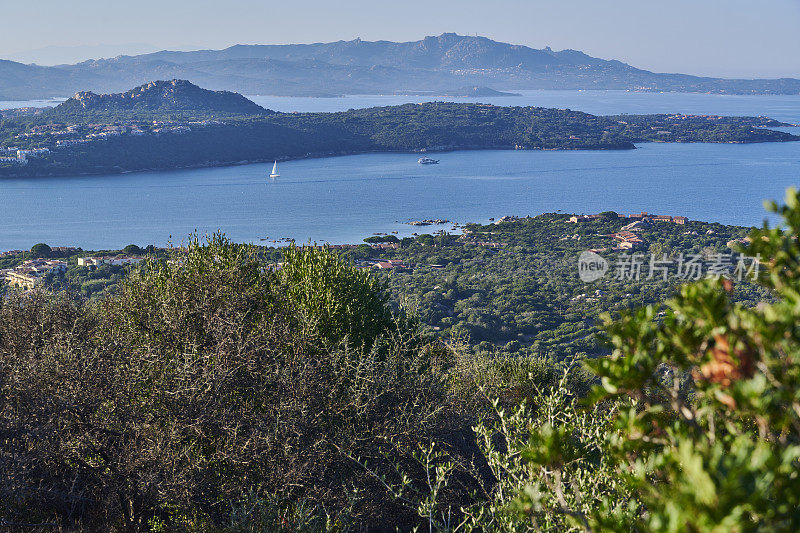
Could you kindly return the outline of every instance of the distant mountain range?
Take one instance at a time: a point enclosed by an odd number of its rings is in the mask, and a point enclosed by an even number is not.
[[[471,86],[510,90],[539,89],[615,89],[649,91],[672,91],[747,94],[800,94],[800,79],[728,79],[657,73],[635,68],[619,61],[598,59],[576,50],[554,51],[498,42],[482,37],[447,33],[413,42],[365,41],[360,40],[290,45],[238,45],[222,50],[204,50],[185,52],[164,51],[148,54],[87,61],[76,64],[45,67],[0,60],[0,99],[31,99],[63,96],[85,90],[108,93],[118,92],[154,79],[185,79],[208,88],[250,94],[329,96],[340,94],[425,93],[455,94]]]

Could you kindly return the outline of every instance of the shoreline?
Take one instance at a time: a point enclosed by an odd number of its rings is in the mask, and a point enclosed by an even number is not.
[[[128,169],[115,170],[111,168],[99,170],[95,172],[63,173],[53,173],[28,175],[24,174],[4,174],[0,168],[0,179],[13,179],[28,178],[32,179],[52,177],[74,177],[108,175],[120,175],[137,173],[160,172],[166,172],[207,168],[222,168],[260,164],[264,164],[275,161],[282,162],[341,157],[370,154],[404,154],[409,155],[432,154],[441,154],[464,151],[569,151],[630,151],[638,149],[632,142],[631,147],[621,148],[525,148],[505,147],[487,147],[483,148],[469,147],[455,147],[445,150],[411,151],[374,150],[333,153],[308,154],[297,157],[288,156],[236,161],[232,162],[209,162],[192,165],[161,167],[128,170]],[[790,142],[788,141],[770,141],[774,142]],[[754,142],[741,144],[758,144]]]
[[[455,147],[445,150],[402,151],[380,150],[355,151],[349,152],[308,154],[298,157],[288,156],[226,162],[206,162],[193,165],[114,170],[114,168],[102,169],[95,172],[52,172],[45,174],[7,174],[0,168],[0,179],[35,179],[53,177],[59,177],[63,178],[76,177],[110,175],[122,175],[138,173],[161,172],[167,172],[208,168],[222,168],[260,164],[264,164],[275,161],[282,162],[341,157],[370,154],[405,154],[409,155],[432,154],[443,154],[464,151],[478,152],[483,151],[538,151],[589,152],[593,151],[612,152],[617,151],[621,152],[637,150],[639,145],[654,144],[705,144],[720,145],[724,144],[739,145],[800,142],[800,137],[783,140],[745,141],[711,142],[651,141],[632,143],[630,147],[618,148],[528,148],[506,147]]]

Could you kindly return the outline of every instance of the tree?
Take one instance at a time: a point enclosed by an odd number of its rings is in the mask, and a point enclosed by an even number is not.
[[[126,246],[125,246],[122,251],[126,254],[131,255],[137,255],[143,253],[143,250],[138,246],[134,244],[130,244]]]
[[[393,322],[384,285],[365,271],[354,269],[329,252],[312,247],[300,247],[291,246],[284,251],[284,264],[277,274],[279,280],[286,286],[288,301],[301,311],[306,322],[316,328],[322,338],[333,345],[346,341],[355,347],[370,347],[379,336],[391,335]]]
[[[400,241],[396,236],[392,235],[377,235],[371,236],[362,240],[367,243],[399,243]]]
[[[50,246],[44,243],[36,243],[31,249],[31,255],[34,257],[48,257],[51,255],[52,251]]]
[[[434,239],[432,235],[428,234],[422,234],[416,239],[418,243],[425,246],[432,245],[434,244]]]

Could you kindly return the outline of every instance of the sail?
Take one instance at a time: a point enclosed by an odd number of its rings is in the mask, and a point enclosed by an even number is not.
[[[277,167],[277,161],[275,161],[270,177],[274,178],[279,176],[278,170]]]

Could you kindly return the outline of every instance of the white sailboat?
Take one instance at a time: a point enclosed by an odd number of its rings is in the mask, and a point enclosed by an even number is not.
[[[280,176],[277,166],[277,161],[275,161],[274,164],[272,171],[269,176],[271,178],[276,178]]]

